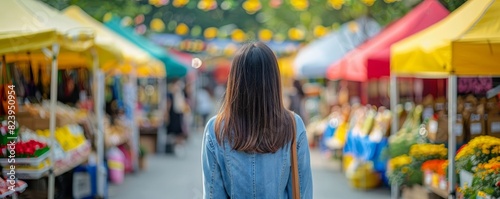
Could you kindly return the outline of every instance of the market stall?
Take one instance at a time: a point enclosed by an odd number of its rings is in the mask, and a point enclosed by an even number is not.
[[[110,117],[109,122],[106,122],[104,127],[105,131],[105,145],[108,149],[116,147],[120,147],[124,144],[130,145],[131,151],[127,152],[131,155],[133,170],[137,170],[139,165],[139,157],[140,147],[138,131],[138,124],[137,111],[135,107],[137,97],[130,98],[130,96],[137,96],[137,81],[136,79],[150,77],[164,78],[166,74],[164,64],[125,38],[94,19],[76,6],[71,6],[62,11],[65,15],[93,29],[97,33],[96,41],[101,40],[112,43],[119,49],[125,60],[122,64],[109,64],[102,67],[102,69],[106,75],[106,80],[111,83],[107,85],[108,91],[106,103],[109,107],[106,109]],[[125,117],[120,117],[118,113],[114,114],[119,105],[125,110]],[[121,92],[124,89],[128,90]],[[127,100],[122,99],[127,98]]]
[[[18,54],[28,54],[29,61],[39,61],[42,69],[45,64],[52,62],[50,88],[50,105],[46,104],[42,106],[50,115],[50,135],[48,141],[51,148],[50,153],[49,174],[49,185],[48,198],[54,198],[54,174],[63,173],[64,169],[57,172],[53,168],[56,166],[62,166],[57,164],[57,152],[55,139],[57,119],[56,110],[56,106],[58,67],[58,63],[62,66],[70,66],[79,61],[84,66],[93,66],[93,71],[98,75],[97,69],[100,64],[105,64],[109,62],[119,62],[122,58],[113,46],[108,43],[100,43],[94,41],[95,34],[86,27],[62,15],[56,10],[38,1],[2,1],[2,7],[7,7],[8,9],[2,13],[2,18],[11,18],[11,16],[19,16],[10,20],[4,20],[1,26],[0,31],[7,33],[2,35],[3,44],[1,52],[7,57],[2,61],[4,64],[20,61]],[[99,83],[95,82],[94,91],[98,90]],[[73,59],[57,59],[60,57],[68,57],[69,55]],[[94,93],[94,97],[99,100],[99,96]],[[86,160],[85,154],[79,158]],[[41,58],[40,60],[32,59],[34,58]],[[96,133],[98,138],[100,133]],[[73,160],[72,163],[79,162]],[[68,168],[72,168],[71,164]],[[101,109],[96,108],[96,111]],[[48,48],[52,46],[51,50]]]
[[[423,31],[391,46],[391,106],[396,107],[397,100],[396,78],[401,76],[440,77],[448,77],[448,109],[447,120],[448,162],[448,186],[444,186],[445,196],[455,198],[457,195],[455,187],[457,180],[455,174],[457,170],[455,159],[457,139],[463,134],[459,127],[460,121],[457,102],[457,76],[496,76],[500,74],[500,69],[494,65],[500,61],[500,51],[494,49],[499,46],[497,39],[500,35],[499,22],[500,2],[492,0],[482,1],[468,1],[446,18]],[[478,107],[474,113],[470,114],[469,120],[470,126],[464,130],[472,135],[487,135],[491,126],[483,125],[485,117],[478,111],[483,109]],[[472,52],[479,52],[483,55],[477,57],[461,56],[463,51]],[[393,127],[397,126],[398,121],[393,119]],[[477,120],[479,125],[473,125]],[[480,160],[479,163],[487,163]],[[487,114],[489,120],[491,115]],[[474,187],[474,184],[468,185]]]
[[[114,18],[104,24],[118,34],[122,36],[141,48],[152,56],[163,62],[167,75],[166,79],[157,79],[159,91],[158,96],[166,96],[166,86],[167,79],[171,79],[184,78],[188,74],[189,66],[183,65],[180,61],[173,57],[164,49],[143,37],[135,33],[134,30],[128,27],[123,27],[118,18]],[[162,122],[155,126],[145,126],[139,127],[139,131],[145,136],[152,137],[152,142],[155,143],[157,151],[160,151],[165,134],[162,130],[163,123]],[[165,98],[160,98],[159,108],[153,112],[157,115],[165,113],[166,107]],[[155,118],[160,118],[160,116],[155,116]],[[153,115],[148,113],[147,113],[149,115]]]
[[[325,74],[329,65],[339,60],[356,47],[377,34],[380,30],[380,26],[373,20],[365,16],[354,21],[348,22],[342,25],[340,29],[329,34],[310,43],[298,52],[294,64],[296,76],[302,78],[316,78],[325,77]]]
[[[361,45],[348,53],[342,58],[328,66],[327,77],[332,80],[339,79],[350,81],[354,81],[363,82],[362,102],[367,102],[367,95],[374,89],[369,89],[368,82],[371,79],[378,79],[382,77],[388,77],[390,74],[390,62],[389,64],[390,54],[389,49],[392,44],[397,42],[428,27],[446,17],[449,12],[438,0],[425,0],[401,18],[396,21],[391,23],[378,34]],[[379,59],[387,60],[377,62],[369,61],[375,55]]]

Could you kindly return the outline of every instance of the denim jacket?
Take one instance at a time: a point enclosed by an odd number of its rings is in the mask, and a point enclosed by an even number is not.
[[[214,130],[215,116],[207,124],[204,134],[202,150],[203,194],[205,199],[223,199],[227,198],[236,199],[291,199],[292,187],[290,149],[290,143],[286,144],[283,148],[274,153],[262,154],[251,154],[237,151],[232,149],[227,142],[223,148],[217,141]],[[300,191],[302,199],[313,199],[312,188],[312,180],[309,149],[304,123],[298,115],[295,114],[297,134],[297,145]]]

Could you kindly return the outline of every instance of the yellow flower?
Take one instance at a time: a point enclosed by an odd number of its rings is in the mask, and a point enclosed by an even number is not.
[[[408,167],[403,167],[402,170],[402,171],[405,175],[409,170]]]
[[[482,150],[483,154],[489,154],[491,152],[489,151],[490,150],[484,149]]]

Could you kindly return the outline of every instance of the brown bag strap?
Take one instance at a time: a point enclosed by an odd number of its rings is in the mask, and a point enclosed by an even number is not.
[[[291,161],[292,183],[292,198],[295,199],[300,199],[300,186],[299,182],[298,161],[297,149],[296,132],[296,127],[295,114],[293,112],[291,113],[293,128],[292,126],[293,131],[292,134],[291,155]]]

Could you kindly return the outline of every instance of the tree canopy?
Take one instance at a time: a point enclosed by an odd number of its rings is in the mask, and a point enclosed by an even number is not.
[[[289,39],[294,35],[299,35],[293,40],[310,40],[338,27],[343,23],[362,16],[369,16],[378,21],[381,25],[385,25],[401,17],[423,0],[108,0],[104,1],[98,0],[41,0],[58,9],[63,9],[70,5],[77,5],[96,19],[102,21],[108,13],[131,19],[131,25],[145,27],[146,32],[169,33],[180,33],[186,37],[203,38],[203,31],[210,27],[216,28],[219,37],[229,36],[228,33],[237,29],[244,33],[246,37],[255,38],[263,30],[274,38]],[[467,0],[441,0],[439,1],[452,12]],[[221,34],[227,30],[226,35]]]

